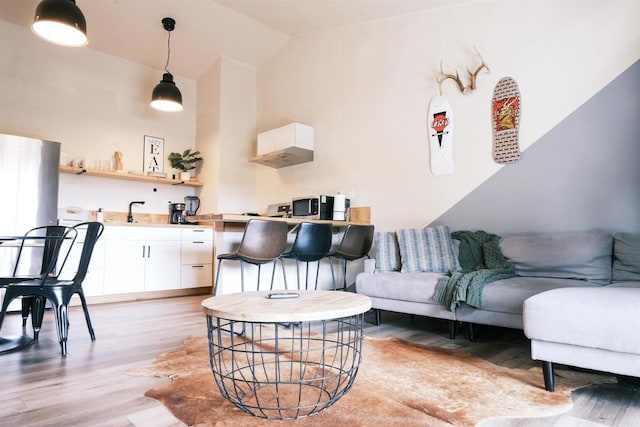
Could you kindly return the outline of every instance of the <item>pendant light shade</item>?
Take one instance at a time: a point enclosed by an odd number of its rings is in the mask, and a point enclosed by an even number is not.
[[[152,108],[162,111],[174,112],[183,110],[182,100],[182,96],[180,91],[173,80],[173,76],[167,69],[170,57],[170,35],[175,27],[175,20],[167,17],[162,19],[163,28],[168,32],[168,40],[167,44],[168,48],[167,60],[164,68],[165,72],[161,81],[154,89],[152,95],[152,99],[150,104]]]
[[[59,45],[71,47],[79,47],[87,45],[88,41],[86,27],[86,21],[83,14],[76,4],[74,0],[43,0],[38,6],[36,10],[32,29],[34,33],[45,40]]]
[[[153,90],[152,97],[151,106],[157,110],[173,112],[174,111],[180,111],[183,109],[181,92],[174,83],[172,73],[164,73],[162,80]]]

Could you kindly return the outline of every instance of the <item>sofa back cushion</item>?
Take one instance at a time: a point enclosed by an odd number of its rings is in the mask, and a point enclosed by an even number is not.
[[[614,242],[613,246],[614,256],[612,276],[613,281],[619,281],[640,280],[640,234],[618,233],[614,235]]]
[[[612,261],[613,239],[609,233],[601,232],[589,232],[577,234],[509,236],[502,239],[500,243],[500,248],[506,259],[514,265],[517,275],[522,276],[567,278],[585,280],[599,284],[610,284],[612,276]]]
[[[400,271],[401,266],[400,253],[398,245],[397,237],[395,232],[376,232],[374,235],[374,242],[376,250],[376,272],[385,272]]]
[[[454,247],[449,228],[446,226],[435,226],[419,229],[402,229],[397,231],[397,235],[400,251],[402,263],[401,271],[409,273],[414,272],[440,272],[445,273],[449,271],[459,270],[460,267]]]

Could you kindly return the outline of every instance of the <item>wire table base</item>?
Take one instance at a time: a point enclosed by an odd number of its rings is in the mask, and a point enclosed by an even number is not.
[[[299,322],[291,324],[229,320],[207,315],[207,319],[211,366],[214,378],[222,395],[246,413],[266,419],[295,419],[317,414],[327,409],[352,388],[362,358],[363,317],[361,313],[337,319]]]

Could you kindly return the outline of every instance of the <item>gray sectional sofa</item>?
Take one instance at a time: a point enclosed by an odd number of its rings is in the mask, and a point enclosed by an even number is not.
[[[460,300],[451,310],[436,300],[436,286],[446,272],[403,272],[402,257],[407,254],[406,242],[393,241],[394,233],[376,234],[376,255],[365,263],[365,271],[356,277],[356,292],[370,296],[376,315],[376,322],[380,324],[380,310],[384,310],[450,320],[450,338],[455,338],[455,325],[460,322],[523,329],[532,346],[532,359],[542,361],[545,388],[552,392],[554,388],[553,362],[627,376],[640,377],[640,259],[640,235],[595,231],[578,233],[505,236],[499,239],[499,249],[506,260],[513,265],[515,275],[483,285],[480,306],[472,306]],[[422,245],[433,249],[433,241]],[[452,239],[454,251],[459,245]],[[386,260],[380,264],[380,255]]]
[[[403,272],[400,248],[397,254],[400,261],[395,267],[380,269],[377,253],[365,263],[365,271],[356,277],[356,292],[369,296],[379,322],[379,310],[384,310],[469,323],[523,329],[523,304],[526,299],[542,292],[560,288],[596,288],[618,283],[623,285],[637,270],[638,278],[631,281],[640,280],[640,259],[636,265],[621,264],[614,242],[622,240],[623,234],[613,234],[601,231],[575,233],[502,236],[499,244],[502,255],[515,267],[515,276],[487,284],[483,289],[481,307],[474,307],[462,302],[452,311],[434,299],[437,282],[446,272]],[[376,235],[376,245],[381,241]],[[380,251],[379,245],[375,248]]]

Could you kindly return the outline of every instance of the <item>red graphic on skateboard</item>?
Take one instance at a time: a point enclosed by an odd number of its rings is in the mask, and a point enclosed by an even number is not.
[[[519,102],[519,97],[516,96],[500,100],[495,102],[493,108],[494,106],[495,127],[496,131],[500,131],[510,129],[515,129],[517,126],[518,112],[520,107]]]
[[[440,148],[442,145],[442,138],[445,130],[449,124],[449,120],[446,116],[446,111],[434,113],[431,128],[436,131],[437,139],[438,137],[438,141]]]

